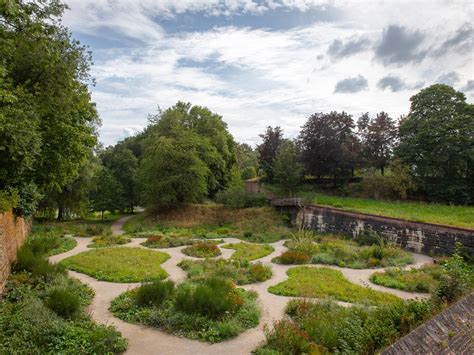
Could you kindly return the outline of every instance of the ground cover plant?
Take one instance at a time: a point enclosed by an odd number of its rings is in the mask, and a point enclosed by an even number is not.
[[[60,235],[52,233],[46,232],[41,232],[35,231],[28,236],[27,242],[35,251],[49,256],[63,253],[72,249],[77,246],[77,241],[73,237],[69,235],[60,234]]]
[[[258,325],[260,312],[256,304],[256,293],[234,288],[230,282],[224,279],[212,278],[198,283],[185,282],[176,287],[171,282],[162,282],[154,283],[153,286],[144,285],[139,288],[123,293],[112,302],[110,310],[119,318],[129,322],[143,324],[159,328],[169,333],[193,339],[201,340],[213,343],[234,337],[246,330]]]
[[[92,243],[87,246],[90,248],[98,248],[115,246],[119,245],[123,245],[128,243],[132,240],[130,238],[124,235],[115,235],[108,233],[109,234],[104,234],[100,236],[95,237],[92,239]]]
[[[202,242],[197,242],[190,246],[183,249],[182,252],[186,255],[201,258],[215,257],[221,255],[221,252],[218,246],[212,243]]]
[[[271,245],[265,244],[259,244],[240,242],[242,243],[232,243],[223,245],[222,248],[230,249],[234,249],[236,251],[232,254],[231,259],[236,260],[253,260],[261,258],[270,254],[275,250]]]
[[[140,237],[147,237],[147,240],[140,244],[150,248],[168,248],[189,245],[199,242],[204,240],[198,239],[200,236],[191,231],[185,229],[183,232],[178,233],[174,231],[173,232],[167,231],[148,232],[144,232],[139,234],[135,234],[135,236]],[[206,243],[210,243],[215,245],[225,242],[221,239],[216,240],[214,239],[205,239],[204,237]]]
[[[258,263],[251,263],[247,260],[228,260],[220,258],[216,259],[196,260],[183,260],[177,265],[187,272],[189,281],[194,282],[199,282],[211,278],[219,277],[227,279],[238,285],[241,285],[265,281],[271,278],[272,272],[270,267],[257,262]]]
[[[343,267],[358,269],[379,267],[396,266],[403,266],[414,262],[413,256],[409,253],[390,243],[386,243],[383,239],[379,238],[377,243],[373,245],[360,245],[355,241],[332,236],[319,236],[316,238],[302,238],[289,240],[285,245],[290,249],[275,259],[275,262],[286,264],[302,264],[306,263],[336,265]],[[368,239],[361,239],[362,242]]]
[[[412,202],[402,201],[393,201],[357,198],[336,196],[319,193],[309,192],[301,192],[297,194],[312,203],[332,207],[341,208],[349,211],[366,213],[409,220],[414,221],[454,226],[474,229],[474,207],[470,206],[454,205],[447,205],[431,203]]]
[[[92,289],[76,280],[69,278],[61,267],[49,264],[46,259],[47,251],[32,248],[30,244],[26,243],[18,252],[17,262],[13,265],[13,272],[8,279],[0,306],[0,353],[10,354],[17,353],[40,354],[47,353],[82,354],[95,353],[122,353],[127,348],[127,342],[114,327],[96,324],[89,316],[84,307],[91,303],[94,293]]]
[[[390,294],[377,291],[361,286],[354,284],[347,280],[340,271],[324,267],[295,267],[287,270],[288,279],[276,285],[269,287],[268,291],[277,295],[297,297],[328,298],[351,303],[360,303],[374,305],[400,302],[399,298]]]
[[[169,258],[169,255],[165,253],[138,248],[121,247],[119,248],[104,248],[87,251],[70,257],[63,260],[60,264],[72,270],[86,274],[95,278],[98,280],[116,282],[135,282],[159,280],[166,278],[169,275],[159,266]]]
[[[348,307],[342,307],[331,301],[321,303],[304,300],[291,300],[287,306],[286,312],[292,320],[282,320],[274,323],[273,328],[266,328],[266,342],[254,352],[258,354],[294,354],[313,353],[317,354],[334,353],[359,354],[372,354],[376,353],[413,329],[431,316],[433,311],[432,306],[428,301],[407,301],[394,303],[377,307],[364,307],[358,306]]]
[[[412,268],[408,270],[404,270],[399,268],[389,268],[382,272],[376,272],[371,275],[370,280],[375,284],[411,292],[423,292],[427,293],[431,292],[437,288],[439,280],[443,273],[442,265],[432,265],[428,264],[418,268]]]

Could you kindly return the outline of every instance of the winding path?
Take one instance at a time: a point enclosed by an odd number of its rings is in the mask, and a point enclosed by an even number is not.
[[[118,283],[99,281],[89,276],[69,270],[70,275],[89,285],[95,291],[96,295],[88,310],[94,319],[98,322],[104,324],[114,325],[129,342],[127,354],[241,354],[248,354],[264,340],[263,326],[284,317],[284,310],[289,298],[272,294],[267,291],[269,286],[274,285],[287,279],[286,271],[295,265],[280,265],[271,263],[271,259],[285,251],[284,240],[272,244],[275,250],[269,255],[258,260],[264,264],[271,265],[274,277],[264,282],[242,286],[244,289],[257,291],[262,311],[262,315],[260,323],[256,328],[250,329],[233,339],[215,344],[211,344],[170,335],[158,329],[125,322],[115,317],[109,310],[112,300],[124,292],[141,284],[139,283]],[[314,267],[329,267],[341,271],[347,279],[354,283],[396,295],[405,299],[426,297],[426,294],[411,293],[375,285],[369,282],[369,278],[372,273],[381,269],[359,270],[323,265],[310,265]],[[183,259],[197,259],[184,255],[181,251],[184,247],[162,249],[149,249],[162,251],[170,255],[170,259],[160,265],[169,273],[169,278],[176,282],[180,282],[186,279],[186,272],[176,265]],[[50,257],[50,262],[58,262],[68,257],[88,250],[87,245],[91,243],[91,238],[76,238],[78,243],[75,248],[67,252]],[[124,216],[112,224],[112,234],[123,234],[122,225],[133,216]],[[413,254],[416,267],[432,262],[432,258],[419,254]],[[131,242],[124,246],[130,247],[140,247],[145,238],[133,238]],[[222,258],[230,258],[234,250],[222,248]],[[222,238],[227,242],[241,242],[241,240],[233,238]],[[344,306],[348,303],[339,302]]]

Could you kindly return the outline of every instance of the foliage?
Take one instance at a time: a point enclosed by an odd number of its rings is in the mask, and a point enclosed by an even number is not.
[[[64,318],[70,318],[79,312],[80,306],[80,301],[79,297],[71,293],[67,289],[59,288],[53,288],[49,293],[45,303],[47,307],[58,315]]]
[[[19,202],[19,198],[18,191],[15,189],[11,189],[7,190],[0,190],[0,211],[2,212],[6,212],[11,210],[15,207],[16,207]]]
[[[262,140],[262,144],[258,145],[256,149],[258,153],[258,163],[261,170],[265,173],[265,177],[268,182],[273,182],[273,163],[280,145],[284,142],[283,133],[279,125],[274,128],[268,126],[264,134],[259,135]]]
[[[444,205],[440,204],[416,202],[388,201],[369,199],[336,196],[319,193],[302,192],[297,195],[304,198],[312,203],[339,208],[355,212],[360,212],[397,218],[414,221],[471,228],[474,228],[474,207],[468,206]]]
[[[198,285],[185,283],[179,285],[172,299],[166,300],[160,305],[138,306],[135,300],[135,290],[129,291],[119,296],[112,302],[111,309],[115,316],[125,321],[153,326],[172,334],[214,343],[234,337],[246,330],[257,326],[259,322],[260,312],[256,305],[256,294],[239,289],[234,289],[223,286],[224,290],[214,292],[212,288],[202,288]],[[226,304],[229,299],[239,302],[238,306],[229,305],[232,311],[216,318],[216,312],[220,313],[222,306]],[[182,306],[190,313],[179,310],[175,305],[178,295],[189,294],[193,300],[183,299]],[[211,317],[201,315],[196,310],[184,305],[188,302],[197,303],[197,307],[202,313],[211,315]],[[217,303],[211,303],[205,298],[200,298],[210,296]],[[223,300],[218,298],[217,293],[222,297],[221,292],[227,293]],[[199,296],[195,296],[198,288],[205,291],[199,291]]]
[[[51,233],[43,233],[33,232],[29,237],[26,242],[32,249],[34,253],[41,254],[48,256],[60,254],[70,250],[74,248],[77,244],[76,240],[73,237],[65,235],[58,236],[58,235]]]
[[[200,242],[200,240],[195,238],[197,235],[194,237],[189,235],[181,235],[177,233],[171,232],[167,233],[159,232],[146,232],[135,236],[147,236],[147,240],[140,244],[150,248],[169,248],[187,245],[192,245],[196,243]],[[218,244],[223,243],[223,240],[207,240],[206,243],[214,244]],[[192,235],[192,231],[188,233]]]
[[[159,266],[169,258],[169,255],[161,252],[138,248],[118,247],[116,248],[102,248],[84,252],[64,259],[60,264],[69,269],[90,275],[98,280],[116,282],[139,282],[161,280],[167,277],[167,273]]]
[[[221,255],[221,252],[218,246],[213,243],[202,242],[198,242],[190,246],[183,249],[182,252],[187,255],[190,256],[201,258],[215,257]]]
[[[239,186],[235,186],[221,191],[216,194],[216,201],[219,203],[229,207],[236,208],[240,208],[259,207],[264,206],[268,204],[267,198],[264,194],[260,193],[254,193],[246,191],[243,187]]]
[[[33,212],[40,195],[37,191],[48,198],[49,194],[59,192],[76,178],[81,167],[85,162],[96,142],[96,129],[98,119],[95,107],[91,100],[87,85],[91,58],[85,47],[80,45],[61,24],[59,19],[67,6],[57,1],[41,4],[34,2],[8,2],[9,6],[2,6],[1,11],[2,22],[0,28],[0,55],[3,60],[0,69],[0,98],[2,109],[0,116],[0,150],[5,151],[0,161],[0,187],[16,187],[19,193],[24,192],[25,202],[21,204],[17,212],[27,215]]]
[[[292,240],[287,242],[289,250],[276,259],[277,262],[284,263],[304,263],[310,261],[314,264],[324,264],[335,265],[357,269],[378,267],[381,266],[400,266],[413,263],[413,258],[410,254],[391,244],[385,243],[383,239],[378,236],[377,243],[369,246],[359,246],[356,242],[335,237],[329,236],[319,237],[319,242],[315,242],[311,239]]]
[[[138,305],[142,306],[151,305],[160,305],[166,300],[171,298],[175,290],[175,285],[173,281],[168,280],[166,281],[156,281],[149,284],[144,284],[139,287],[136,292],[135,299]]]
[[[319,113],[311,115],[303,126],[299,136],[302,152],[302,158],[306,172],[316,177],[328,176],[332,176],[335,183],[337,178],[350,176],[355,165],[356,155],[354,147],[356,139],[352,131],[354,124],[352,116],[344,112],[339,113],[334,111],[327,114]]]
[[[253,264],[246,260],[239,261],[235,260],[229,260],[218,258],[220,259],[192,260],[183,260],[177,265],[188,273],[188,279],[192,282],[199,282],[211,278],[224,278],[229,280],[238,285],[243,285],[252,283],[265,281],[271,278],[272,272],[270,267],[259,263],[253,263]]]
[[[46,277],[47,275],[58,274],[64,273],[64,268],[58,265],[50,264],[42,253],[35,252],[29,244],[25,243],[22,247],[17,250],[17,254],[16,259],[12,265],[12,270],[16,272],[20,272],[25,271],[30,273],[36,278]]]
[[[339,301],[376,305],[400,302],[399,298],[390,294],[377,291],[361,286],[352,283],[347,280],[340,271],[335,270],[323,267],[295,267],[286,271],[289,279],[269,288],[269,292],[279,295],[297,297],[333,298]]]
[[[234,243],[223,245],[222,248],[230,249],[234,249],[236,251],[232,254],[231,259],[236,260],[253,260],[261,258],[270,254],[274,251],[273,247],[267,244],[257,244],[241,242],[242,243]]]
[[[461,244],[457,242],[457,249],[453,255],[442,264],[443,272],[440,276],[438,284],[433,293],[434,298],[437,303],[446,303],[450,304],[469,292],[474,286],[474,271],[472,266],[467,265],[459,253],[459,251]]]
[[[295,353],[313,353],[317,354],[334,353],[373,354],[397,340],[428,318],[432,313],[431,305],[425,301],[406,301],[380,306],[376,308],[370,307],[365,308],[358,306],[346,308],[331,302],[320,303],[303,300],[289,301],[286,312],[290,315],[293,321],[282,321],[275,323],[273,329],[266,331],[266,343],[258,349],[257,354],[266,354],[262,351],[273,351],[277,353],[288,353],[288,349],[295,349]]]
[[[472,146],[472,132],[474,132],[474,106],[466,103],[465,95],[449,86],[441,84],[436,84],[422,90],[410,99],[411,103],[410,111],[407,117],[400,122],[400,144],[397,150],[397,155],[410,166],[417,184],[431,199],[440,201],[469,204],[473,203],[474,189],[474,152]]]
[[[280,144],[275,157],[273,161],[272,170],[274,181],[285,189],[285,190],[291,197],[293,192],[298,185],[302,176],[303,168],[302,164],[299,162],[300,158],[300,153],[295,143],[295,142],[287,140]]]
[[[412,268],[408,270],[403,270],[399,268],[393,268],[387,269],[383,272],[375,272],[370,277],[370,281],[378,285],[381,285],[386,287],[399,289],[411,292],[423,292],[428,293],[434,291],[442,274],[442,268],[438,265],[429,265],[427,264],[420,268]]]
[[[366,165],[380,170],[382,176],[384,175],[384,171],[391,157],[395,146],[397,134],[397,129],[394,120],[384,111],[378,113],[375,118],[370,118],[367,112],[358,119],[357,125],[358,131],[361,141],[361,152]]]
[[[98,171],[94,180],[95,182],[95,188],[91,193],[90,201],[92,209],[102,213],[107,210],[110,211],[114,211],[120,209],[124,203],[122,199],[123,193],[122,187],[118,181],[109,169],[104,167]]]
[[[92,243],[87,246],[90,248],[97,248],[108,247],[127,244],[131,241],[131,239],[123,235],[103,234],[92,239]]]
[[[250,145],[243,143],[236,143],[236,154],[237,164],[239,168],[241,175],[241,180],[246,180],[257,177],[258,161],[258,156],[256,150],[252,149]]]

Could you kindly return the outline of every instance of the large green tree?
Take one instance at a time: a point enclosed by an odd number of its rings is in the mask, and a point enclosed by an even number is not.
[[[143,160],[139,169],[139,179],[142,190],[141,196],[143,202],[147,205],[169,205],[187,202],[196,202],[208,196],[213,197],[217,192],[230,186],[235,179],[236,163],[235,143],[221,117],[204,107],[194,106],[188,103],[178,102],[176,105],[150,118],[150,124],[144,132],[143,145],[144,149]]]
[[[268,126],[264,134],[259,135],[262,139],[262,143],[258,145],[256,149],[258,153],[258,159],[259,165],[261,169],[265,174],[265,179],[270,182],[273,182],[273,162],[276,156],[279,146],[284,142],[283,133],[282,129],[278,126],[274,127]]]
[[[0,97],[1,121],[2,149],[8,153],[5,164],[0,175],[8,177],[2,178],[0,189],[14,187],[21,191],[23,186],[36,185],[46,198],[51,194],[61,192],[63,188],[75,180],[96,142],[97,112],[88,92],[90,55],[83,46],[73,39],[67,29],[60,24],[60,18],[66,6],[59,1],[53,0],[48,2],[4,1],[0,3],[0,25],[1,91],[6,88],[10,95]]]
[[[449,86],[441,84],[436,84],[422,90],[410,99],[411,105],[409,114],[400,124],[400,144],[397,151],[398,156],[411,167],[412,172],[417,184],[431,199],[448,202],[461,203],[474,203],[474,105],[466,103],[465,95]]]
[[[302,164],[300,162],[300,154],[297,145],[292,141],[289,140],[282,143],[279,148],[275,157],[272,168],[274,176],[274,181],[284,188],[287,193],[291,196],[300,182],[302,176],[303,168]]]

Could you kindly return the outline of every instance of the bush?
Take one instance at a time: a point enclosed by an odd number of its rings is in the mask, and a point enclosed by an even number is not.
[[[99,236],[95,237],[92,239],[92,243],[87,246],[91,248],[95,248],[108,247],[118,245],[123,245],[128,243],[132,240],[131,239],[123,235],[104,234],[104,235]]]
[[[271,278],[272,274],[270,267],[266,266],[261,263],[250,264],[250,275],[252,280],[255,280],[259,282],[262,282]]]
[[[372,231],[368,230],[364,230],[360,234],[359,233],[355,239],[356,243],[361,246],[370,246],[375,245],[380,243],[380,239],[381,237],[376,233]]]
[[[170,280],[166,281],[156,281],[150,284],[145,284],[139,287],[135,296],[136,303],[141,306],[146,305],[158,305],[162,304],[165,300],[170,298],[173,294],[175,285],[173,281]]]
[[[26,242],[22,247],[18,249],[17,254],[16,260],[12,265],[12,270],[16,272],[26,271],[31,273],[35,277],[45,277],[51,274],[64,273],[64,267],[56,264],[50,264],[42,254],[35,254],[31,246]]]
[[[199,242],[194,244],[193,245],[182,250],[183,253],[190,256],[202,258],[210,257],[214,257],[219,255],[222,253],[221,252],[218,246],[212,243],[203,242]]]
[[[218,192],[216,196],[216,201],[224,205],[235,208],[241,208],[258,207],[267,205],[267,199],[265,195],[260,193],[256,193],[248,192],[242,187],[232,187],[226,190]]]
[[[266,338],[266,343],[264,347],[257,349],[256,354],[265,354],[264,349],[269,349],[278,351],[278,354],[312,354],[315,352],[310,352],[311,346],[308,335],[300,329],[300,327],[294,323],[288,320],[281,320],[275,322],[272,330],[265,325],[264,331]]]
[[[278,261],[282,264],[303,264],[308,263],[310,259],[308,255],[303,253],[299,252],[286,251],[279,256]]]
[[[183,285],[177,289],[175,301],[175,307],[179,310],[191,314],[199,314],[214,319],[219,318],[226,314],[232,314],[236,312],[242,304],[242,300],[230,282],[223,279],[214,278],[205,281],[203,284],[199,284],[195,286],[187,285]]]
[[[18,192],[16,189],[9,189],[5,190],[0,190],[0,211],[6,212],[11,210],[16,207],[19,201],[19,197]]]
[[[79,297],[69,292],[68,290],[60,288],[54,288],[49,294],[45,302],[46,306],[58,315],[64,318],[70,318],[75,315],[79,311],[80,307],[80,301]]]

